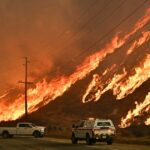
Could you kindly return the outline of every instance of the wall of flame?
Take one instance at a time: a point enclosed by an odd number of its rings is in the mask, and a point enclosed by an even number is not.
[[[120,64],[120,66],[123,66],[131,55],[139,48],[146,43],[150,41],[150,31],[144,30],[143,27],[149,23],[150,19],[150,7],[145,13],[135,24],[130,31],[117,34],[99,50],[98,49],[96,53],[92,54],[85,59],[82,64],[76,67],[73,73],[67,76],[59,76],[48,81],[44,78],[40,81],[36,83],[35,87],[28,89],[28,108],[30,113],[35,111],[54,100],[58,97],[62,96],[68,89],[73,86],[76,82],[85,78],[91,73],[98,68],[105,59],[110,55],[117,51],[121,51],[123,46],[125,46],[129,41],[138,31],[143,30],[138,38],[131,42],[129,47],[126,50],[126,55]],[[112,90],[114,95],[115,95],[117,100],[121,100],[125,97],[132,93],[140,86],[146,81],[150,78],[150,55],[149,53],[150,51],[148,47],[146,48],[148,53],[141,58],[139,63],[138,61],[128,72],[126,67],[122,67],[121,71],[118,72],[119,64],[114,64],[109,68],[105,69],[105,71],[101,74],[94,74],[92,80],[87,87],[87,88],[81,99],[82,103],[87,103],[93,101],[99,101],[102,95],[109,90]],[[11,104],[7,104],[7,97],[8,93],[4,93],[4,94],[0,96],[0,121],[14,120],[20,117],[24,114],[24,95],[20,94],[15,98]],[[125,127],[129,126],[132,122],[134,117],[141,114],[141,112],[145,112],[149,113],[150,109],[150,94],[148,93],[144,101],[139,104],[137,103],[134,110],[128,111],[127,116],[121,119],[120,127]],[[150,125],[150,118],[145,119],[145,124]],[[112,73],[111,78],[108,74]]]

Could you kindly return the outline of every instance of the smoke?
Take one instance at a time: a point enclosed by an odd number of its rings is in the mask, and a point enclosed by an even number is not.
[[[29,80],[35,83],[28,91],[28,103],[30,113],[49,103],[51,101],[61,96],[78,81],[84,79],[94,71],[97,73],[103,72],[104,77],[109,71],[109,77],[112,81],[105,91],[107,91],[117,86],[121,87],[119,81],[123,79],[128,72],[128,69],[134,67],[138,60],[141,61],[145,54],[145,53],[149,53],[149,49],[145,48],[141,49],[143,45],[147,47],[150,38],[146,38],[141,44],[141,40],[137,40],[141,35],[141,31],[149,33],[147,25],[150,18],[149,15],[150,9],[146,9],[148,2],[140,8],[141,0],[135,2],[137,5],[128,6],[133,3],[130,1],[122,1],[118,3],[118,0],[114,1],[109,0],[97,1],[99,0],[91,1],[83,0],[82,2],[78,0],[45,0],[41,2],[40,0],[29,0],[25,1],[21,0],[16,0],[14,1],[8,0],[0,2],[0,8],[2,20],[0,35],[1,41],[1,65],[2,67],[0,76],[1,90],[7,89],[10,86],[16,85],[17,81],[24,79],[24,68],[22,65],[24,61],[23,57],[27,55],[30,61],[29,70]],[[0,112],[1,116],[0,120],[9,120],[16,119],[24,114],[24,96],[17,87],[13,92],[6,91],[5,94],[0,95],[0,105],[5,109]],[[122,71],[124,72],[113,77],[113,71],[116,67],[116,73]],[[136,88],[149,78],[149,76],[139,84]],[[128,54],[127,51],[131,46],[132,48]],[[137,8],[140,9],[135,13],[133,13]],[[137,38],[132,41],[128,41],[135,37]],[[129,67],[125,70],[123,68],[127,66]],[[11,99],[6,99],[8,95]],[[97,83],[93,82],[97,87]],[[133,92],[135,90],[132,85]],[[99,96],[96,101],[100,98]]]
[[[70,4],[65,3],[64,6],[59,1],[51,1],[45,0],[45,2],[38,0],[13,0],[15,1],[7,0],[2,0],[0,3],[0,16],[1,20],[0,29],[0,59],[1,57],[0,66],[1,66],[0,81],[1,85],[0,90],[2,90],[10,85],[16,84],[19,80],[23,79],[23,73],[24,69],[22,65],[24,60],[22,58],[28,55],[31,62],[29,68],[31,77],[37,78],[37,77],[42,76],[47,72],[49,72],[53,66],[54,60],[55,62],[56,53],[60,54],[57,50],[52,48],[54,40],[59,33],[58,28],[60,31],[64,30],[66,20],[63,16],[68,13],[63,11],[65,6]],[[66,14],[61,13],[63,12]]]
[[[51,76],[52,72],[55,72],[61,74],[71,73],[76,66],[82,62],[83,58],[90,54],[94,52],[94,47],[90,52],[85,50],[92,44],[94,40],[100,37],[110,29],[114,23],[115,24],[123,17],[135,7],[135,1],[137,5],[142,0],[138,0],[128,1],[114,13],[113,21],[111,18],[111,23],[106,19],[102,19],[109,15],[110,12],[114,10],[115,6],[118,5],[118,0],[110,2],[109,6],[105,9],[98,15],[94,19],[94,15],[98,13],[100,9],[104,8],[107,3],[109,3],[109,0],[96,1],[86,0],[42,0],[44,1],[38,0],[0,0],[0,16],[1,20],[0,27],[0,67],[1,65],[0,74],[0,94],[9,87],[16,85],[19,80],[23,80],[24,76],[24,69],[22,65],[24,62],[23,57],[28,56],[30,60],[29,73],[29,79],[33,81],[46,76]],[[137,18],[141,16],[147,6],[144,6],[142,10],[130,21],[130,26],[134,23]],[[125,24],[121,29],[127,28]],[[99,49],[102,45],[96,45]]]

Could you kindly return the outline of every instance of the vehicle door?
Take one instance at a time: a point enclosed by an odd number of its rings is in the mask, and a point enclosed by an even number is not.
[[[20,135],[31,135],[33,132],[32,126],[29,124],[19,124],[17,128],[17,134]]]
[[[80,138],[84,138],[84,131],[85,133],[84,129],[85,131],[84,126],[85,121],[84,120],[80,122],[79,121],[78,128],[76,130],[77,137]]]

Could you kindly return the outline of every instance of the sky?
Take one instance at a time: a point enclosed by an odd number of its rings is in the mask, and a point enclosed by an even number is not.
[[[93,48],[89,49],[90,45],[105,34],[123,18],[126,16],[141,3],[141,0],[71,0],[0,0],[0,94],[11,87],[20,86],[17,82],[24,79],[24,57],[28,57],[30,61],[29,68],[29,80],[34,81],[44,77],[45,76],[55,76],[58,74],[68,74],[72,72],[75,67],[81,63],[86,56],[91,54],[103,45],[100,43],[96,44]],[[129,20],[119,27],[103,41],[106,42],[114,33],[129,29],[140,16],[142,16],[150,1],[145,5]]]

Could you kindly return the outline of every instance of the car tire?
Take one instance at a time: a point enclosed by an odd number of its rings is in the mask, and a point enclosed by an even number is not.
[[[94,139],[92,139],[92,144],[95,144],[96,142],[96,140]]]
[[[2,133],[2,137],[6,139],[6,138],[10,138],[10,136],[9,132],[5,131]]]
[[[77,144],[78,143],[78,139],[75,137],[75,133],[74,135],[73,133],[71,138],[72,144]]]
[[[35,138],[39,138],[40,136],[40,132],[39,131],[35,131],[33,134],[33,135]]]
[[[113,141],[112,140],[108,140],[107,143],[107,145],[112,145]]]
[[[88,145],[92,145],[92,139],[91,139],[89,134],[87,134],[86,137],[86,144]]]

